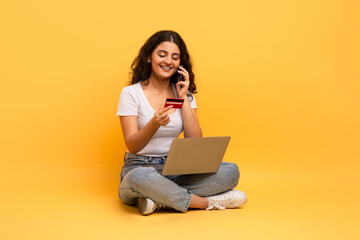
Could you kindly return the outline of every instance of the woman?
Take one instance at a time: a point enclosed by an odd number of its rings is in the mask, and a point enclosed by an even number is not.
[[[202,137],[202,131],[198,120],[194,95],[196,90],[190,57],[185,44],[179,34],[173,31],[159,31],[150,37],[140,50],[139,54],[132,64],[132,78],[131,85],[124,88],[121,93],[117,115],[119,115],[125,142],[128,150],[125,154],[124,163],[121,174],[121,182],[119,188],[119,197],[124,203],[137,206],[142,215],[147,215],[161,207],[169,207],[185,213],[189,208],[208,209],[216,209],[235,208],[241,206],[248,200],[243,192],[236,190],[231,190],[237,185],[239,177],[238,167],[232,163],[223,162],[217,173],[205,174],[162,176],[156,171],[155,166],[162,166],[166,160],[172,140],[178,137],[183,130],[185,137]],[[175,109],[170,106],[164,108],[165,98],[180,98],[185,100],[182,109]]]

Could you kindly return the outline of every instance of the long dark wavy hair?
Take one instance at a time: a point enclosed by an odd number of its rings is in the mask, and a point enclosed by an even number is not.
[[[192,65],[190,57],[185,43],[179,34],[173,31],[158,31],[149,38],[141,48],[138,55],[134,60],[131,66],[132,72],[130,72],[131,76],[131,80],[129,84],[133,84],[137,83],[141,81],[147,81],[151,74],[151,64],[147,60],[151,55],[154,49],[161,43],[167,41],[174,42],[178,47],[180,51],[180,64],[187,70],[189,74],[189,78],[190,82],[188,90],[192,93],[196,93],[196,86],[194,81],[195,77],[192,69]],[[170,81],[173,85],[177,83],[177,78],[178,74],[171,75]]]

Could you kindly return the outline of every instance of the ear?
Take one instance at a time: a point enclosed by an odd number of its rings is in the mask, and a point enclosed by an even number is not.
[[[151,60],[150,56],[148,56],[147,61],[149,63],[151,63]]]

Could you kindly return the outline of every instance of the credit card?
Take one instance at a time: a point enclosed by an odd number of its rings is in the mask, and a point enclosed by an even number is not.
[[[172,108],[177,108],[181,109],[183,105],[184,99],[172,98],[167,98],[165,104],[164,108],[165,107],[172,105],[174,107]]]

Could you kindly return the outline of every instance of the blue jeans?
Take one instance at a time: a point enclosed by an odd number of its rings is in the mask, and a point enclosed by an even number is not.
[[[192,194],[203,197],[215,195],[232,189],[237,186],[240,175],[239,170],[236,164],[227,162],[222,162],[219,170],[215,173],[180,175],[161,176],[156,169],[162,166],[166,162],[166,157],[153,157],[137,155],[126,152],[124,159],[124,165],[121,172],[121,182],[119,188],[119,198],[126,204],[135,205],[137,197],[146,197],[151,199],[155,202],[177,210],[182,212],[186,212],[189,206]]]

